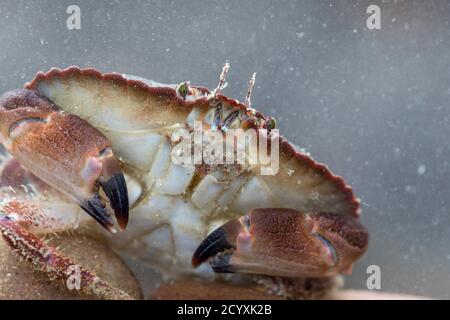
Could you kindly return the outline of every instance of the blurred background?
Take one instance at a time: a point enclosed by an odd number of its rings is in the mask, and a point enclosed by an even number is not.
[[[449,103],[450,93],[450,4],[446,1],[316,1],[227,0],[223,1],[200,0],[168,1],[48,1],[1,0],[0,8],[0,92],[20,87],[40,70],[75,65],[83,67],[92,66],[102,71],[133,74],[165,83],[177,83],[190,79],[193,84],[215,87],[223,62],[232,63],[225,94],[243,100],[250,75],[257,71],[257,79],[252,101],[254,107],[277,118],[281,133],[294,143],[310,152],[316,160],[327,164],[334,173],[344,176],[362,202],[363,220],[371,235],[369,252],[355,267],[353,275],[346,279],[347,287],[366,289],[367,267],[373,264],[381,267],[381,290],[450,299],[449,277],[450,267],[450,107]],[[366,9],[372,3],[381,8],[381,30],[368,30]],[[81,10],[81,30],[69,30],[66,25],[68,5],[78,5]]]

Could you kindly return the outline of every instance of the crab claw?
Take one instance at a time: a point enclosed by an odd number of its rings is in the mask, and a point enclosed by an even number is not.
[[[256,209],[251,211],[246,215],[228,222],[211,233],[199,246],[192,257],[192,265],[196,267],[207,260],[215,272],[233,272],[259,274],[288,277],[326,277],[350,271],[354,261],[364,253],[368,244],[368,232],[358,221],[356,217],[327,213],[302,213],[298,211],[289,209]]]
[[[79,199],[80,206],[105,228],[112,231],[113,223],[111,217],[105,207],[104,201],[99,192],[99,186],[101,186],[105,194],[109,200],[109,204],[113,210],[119,226],[122,230],[126,228],[128,222],[129,208],[128,193],[125,179],[120,167],[119,161],[115,157],[109,145],[101,151],[98,156],[92,156],[87,158],[86,162],[81,174],[87,184],[93,187],[93,191],[88,198]]]
[[[80,117],[62,112],[52,101],[32,90],[16,90],[5,94],[0,99],[0,132],[1,140],[8,152],[12,154],[25,168],[52,187],[70,197],[98,222],[109,231],[115,232],[114,222],[99,187],[102,188],[120,228],[124,230],[128,221],[129,207],[127,187],[119,162],[113,153],[108,139],[98,130]]]

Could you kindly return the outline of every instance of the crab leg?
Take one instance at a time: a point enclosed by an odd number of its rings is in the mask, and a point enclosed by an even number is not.
[[[0,138],[7,151],[32,173],[52,187],[70,197],[75,201],[100,224],[111,232],[115,232],[114,223],[111,215],[106,208],[105,201],[99,191],[100,185],[109,200],[109,205],[113,210],[120,228],[123,229],[127,226],[129,209],[127,187],[119,162],[114,156],[108,139],[99,131],[86,121],[75,115],[65,113],[51,101],[34,91],[25,89],[10,92],[3,95],[0,99]]]
[[[65,256],[56,249],[48,245],[38,237],[26,229],[31,222],[24,217],[23,211],[29,209],[25,203],[21,203],[17,201],[11,201],[6,205],[2,205],[0,213],[0,232],[3,237],[12,250],[27,261],[30,262],[39,270],[46,273],[50,279],[55,279],[67,284],[70,279],[73,275],[72,270],[74,267],[78,267],[79,285],[79,289],[82,293],[105,299],[133,299],[129,295],[121,290],[114,288],[91,272],[81,266],[75,261]]]
[[[195,267],[208,260],[214,271],[219,272],[233,272],[259,274],[288,277],[326,277],[351,271],[351,264],[365,252],[368,242],[368,232],[358,221],[356,217],[327,213],[302,213],[298,211],[289,209],[256,209],[239,218],[231,220],[214,231],[201,243],[192,258],[192,263]]]

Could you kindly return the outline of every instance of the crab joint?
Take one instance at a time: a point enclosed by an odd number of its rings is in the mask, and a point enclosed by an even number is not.
[[[192,263],[195,268],[202,263],[208,261],[215,272],[233,272],[259,274],[288,277],[328,277],[351,270],[351,265],[365,252],[368,242],[368,234],[366,229],[359,223],[355,217],[326,213],[302,213],[298,211],[289,209],[254,209],[241,218],[231,220],[211,233],[199,246],[192,258]]]

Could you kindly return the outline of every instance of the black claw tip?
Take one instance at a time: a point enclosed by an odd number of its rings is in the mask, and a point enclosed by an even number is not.
[[[192,263],[193,267],[197,267],[204,262],[210,258],[215,256],[220,253],[226,250],[235,249],[235,246],[229,243],[226,232],[224,228],[221,227],[213,231],[213,232],[209,235],[202,242],[196,250],[192,258]]]
[[[107,211],[99,195],[95,194],[90,198],[83,203],[79,206],[84,210],[93,218],[107,230],[113,233],[115,232],[113,221],[111,217]]]
[[[129,212],[129,204],[128,193],[125,179],[122,173],[115,173],[112,177],[105,181],[99,181],[105,193],[109,199],[111,206],[114,211],[119,227],[123,230],[126,228],[128,222]]]

